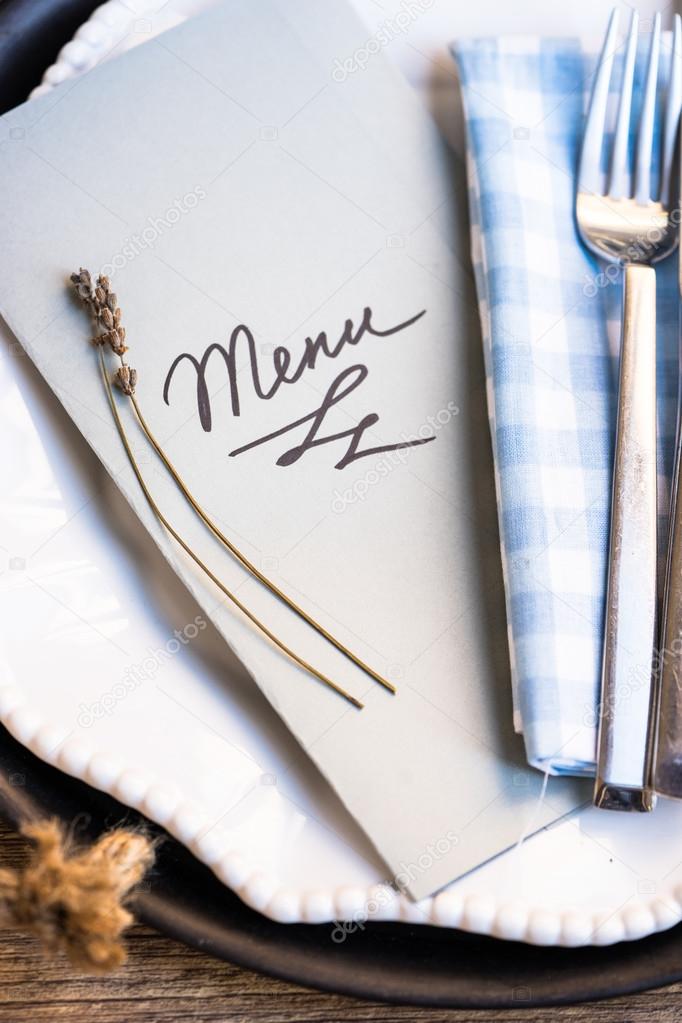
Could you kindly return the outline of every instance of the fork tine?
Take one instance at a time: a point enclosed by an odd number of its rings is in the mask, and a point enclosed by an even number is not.
[[[578,175],[578,190],[602,194],[601,155],[612,65],[619,18],[617,9],[613,9],[597,67],[585,125]]]
[[[647,204],[651,197],[651,168],[652,152],[660,44],[660,14],[656,13],[649,54],[644,95],[642,105],[636,155],[635,186],[635,199],[638,203]]]
[[[623,74],[610,172],[610,181],[609,194],[614,198],[629,197],[628,146],[634,72],[637,45],[638,11],[633,9],[631,17]]]
[[[682,103],[682,18],[677,13],[674,18],[673,39],[663,135],[661,166],[661,177],[660,200],[663,206],[667,207],[670,199],[670,191],[675,150],[675,146]]]

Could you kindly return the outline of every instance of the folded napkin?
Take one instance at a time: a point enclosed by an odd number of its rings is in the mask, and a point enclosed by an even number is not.
[[[461,42],[452,48],[460,73],[467,128],[473,252],[485,349],[489,412],[493,442],[514,693],[515,727],[523,732],[529,763],[553,773],[591,774],[594,770],[608,542],[611,476],[616,413],[621,294],[620,272],[599,261],[580,245],[574,224],[575,170],[596,55],[584,53],[578,42],[523,38]],[[659,523],[664,546],[677,391],[677,256],[658,270]],[[614,64],[613,82],[620,82],[622,52]],[[663,39],[662,61],[671,44]]]

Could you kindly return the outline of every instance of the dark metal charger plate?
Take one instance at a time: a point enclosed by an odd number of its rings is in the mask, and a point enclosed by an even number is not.
[[[137,896],[136,909],[139,918],[166,934],[217,957],[307,986],[370,999],[434,1006],[480,1008],[561,1004],[631,992],[682,980],[682,926],[642,940],[604,948],[564,949],[535,947],[426,926],[399,924],[370,924],[347,935],[342,943],[333,942],[331,925],[279,925],[248,908],[173,838],[165,835],[149,885]],[[72,825],[81,837],[91,837],[116,824],[140,822],[141,817],[105,795],[41,762],[0,727],[0,813],[16,827],[29,817],[55,815]],[[0,113],[22,101],[60,50],[97,4],[92,0],[0,0]],[[145,824],[154,834],[164,834],[157,826]]]
[[[575,949],[541,948],[432,927],[401,924],[372,924],[348,934],[342,944],[332,941],[332,925],[279,925],[250,909],[176,841],[165,835],[148,888],[139,893],[136,903],[137,916],[163,933],[220,958],[301,984],[370,999],[446,1007],[517,1007],[566,1003],[636,991],[682,979],[682,925],[649,938],[608,947]],[[121,822],[133,824],[143,819],[115,800],[41,762],[0,727],[0,813],[15,825],[31,816],[51,814],[73,824],[77,837],[91,837]],[[166,834],[146,821],[145,826],[155,834]]]

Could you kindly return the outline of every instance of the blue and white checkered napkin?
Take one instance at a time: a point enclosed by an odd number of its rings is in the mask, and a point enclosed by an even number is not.
[[[453,49],[459,68],[467,123],[472,241],[485,349],[489,412],[493,441],[513,678],[515,727],[524,733],[528,762],[554,773],[593,774],[606,580],[612,455],[615,426],[621,293],[620,278],[579,245],[573,221],[574,177],[584,113],[596,60],[575,42],[531,39],[501,39],[458,43]],[[677,390],[677,256],[661,267],[658,274],[659,493],[661,536],[665,533]],[[613,80],[621,81],[617,57]]]

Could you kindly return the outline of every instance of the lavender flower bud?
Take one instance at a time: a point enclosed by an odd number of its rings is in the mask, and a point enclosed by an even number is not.
[[[137,371],[133,368],[126,366],[121,366],[116,373],[115,383],[122,391],[125,395],[133,396],[137,382]]]

